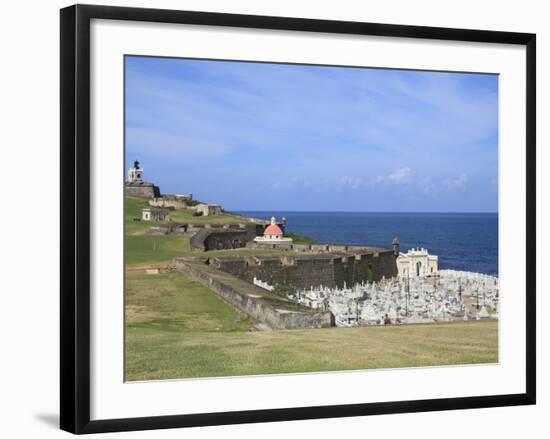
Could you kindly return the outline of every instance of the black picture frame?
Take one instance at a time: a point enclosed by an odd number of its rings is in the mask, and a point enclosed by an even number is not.
[[[368,23],[186,11],[83,5],[74,5],[61,10],[60,14],[61,156],[61,275],[60,301],[61,311],[60,334],[60,423],[61,429],[77,434],[166,428],[281,421],[396,413],[432,411],[535,404],[536,396],[536,182],[535,166],[536,150],[536,34]],[[527,165],[526,254],[526,392],[516,394],[389,402],[212,413],[188,414],[121,419],[90,420],[90,143],[90,23],[91,19],[121,20],[315,32],[426,39],[522,45],[526,47],[526,161]]]

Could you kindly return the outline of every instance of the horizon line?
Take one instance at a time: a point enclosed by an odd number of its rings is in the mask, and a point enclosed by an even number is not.
[[[259,209],[261,210],[247,209],[243,210],[239,209],[229,209],[224,211],[229,213],[234,212],[279,212],[302,213],[381,213],[404,214],[476,214],[497,214],[498,216],[498,211],[352,211],[336,210],[332,211],[314,210],[290,210],[292,209],[267,210]]]

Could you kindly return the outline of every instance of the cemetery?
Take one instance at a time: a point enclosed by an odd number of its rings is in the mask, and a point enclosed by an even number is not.
[[[441,269],[436,276],[384,279],[378,282],[361,282],[349,287],[335,288],[321,286],[298,290],[287,293],[287,298],[300,305],[324,311],[329,311],[334,315],[336,326],[343,327],[369,325],[427,323],[465,320],[498,319],[499,300],[498,278],[484,274]],[[275,287],[255,277],[254,284],[272,292]]]

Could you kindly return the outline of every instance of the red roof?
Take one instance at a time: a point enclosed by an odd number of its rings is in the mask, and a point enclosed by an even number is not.
[[[264,231],[264,235],[283,235],[283,233],[280,227],[276,225],[272,224],[273,225],[269,225]]]

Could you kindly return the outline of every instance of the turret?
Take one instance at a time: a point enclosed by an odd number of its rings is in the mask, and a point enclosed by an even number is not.
[[[400,243],[398,237],[395,237],[392,242],[392,246],[395,258],[396,257],[398,257],[400,252]]]

